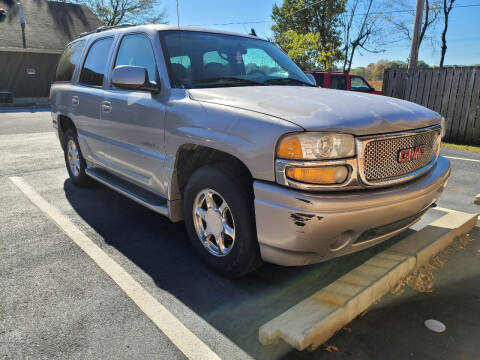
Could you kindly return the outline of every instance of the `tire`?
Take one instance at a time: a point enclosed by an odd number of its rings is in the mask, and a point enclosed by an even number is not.
[[[193,246],[207,264],[223,275],[232,278],[240,277],[258,268],[262,264],[256,232],[253,201],[253,193],[251,189],[251,183],[246,183],[245,176],[234,171],[223,165],[207,165],[195,171],[188,181],[184,194],[184,213],[185,223],[190,240]],[[209,239],[212,246],[207,245],[207,241],[202,241],[202,228],[204,235],[213,229],[214,235],[204,236],[204,239]],[[214,204],[209,208],[207,202],[207,194],[211,194]],[[217,238],[223,239],[223,251],[217,242]],[[234,237],[230,236],[232,232],[232,225]],[[228,235],[225,229],[229,229]],[[219,231],[223,231],[219,237]],[[221,216],[220,221],[217,216]]]
[[[68,129],[64,135],[64,156],[67,169],[70,178],[75,185],[81,187],[87,187],[92,185],[93,181],[85,172],[86,168],[86,162],[82,155],[78,141],[76,130],[71,128],[72,129]],[[72,163],[71,162],[71,156],[73,156]],[[76,157],[77,161],[74,161]]]

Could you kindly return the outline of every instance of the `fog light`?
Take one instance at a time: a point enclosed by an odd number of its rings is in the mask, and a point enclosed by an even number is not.
[[[330,250],[333,251],[337,251],[342,249],[346,247],[353,239],[355,234],[352,230],[348,230],[337,236],[330,244]]]
[[[343,183],[347,179],[348,173],[348,168],[345,166],[324,166],[322,167],[286,167],[286,173],[287,177],[293,180],[307,183],[316,184],[326,185],[333,184],[338,184]]]

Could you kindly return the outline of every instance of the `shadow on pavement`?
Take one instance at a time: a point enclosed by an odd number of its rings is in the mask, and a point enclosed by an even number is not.
[[[108,244],[114,247],[151,277],[160,288],[172,294],[218,330],[246,351],[256,358],[279,358],[297,352],[285,344],[265,347],[258,342],[258,328],[290,307],[309,296],[408,234],[407,233],[367,250],[323,263],[304,267],[283,267],[270,264],[266,264],[252,274],[236,280],[227,279],[217,274],[205,265],[196,254],[189,242],[183,222],[174,224],[166,218],[143,207],[102,185],[87,189],[76,188],[68,178],[64,183],[64,189],[67,199],[75,210],[104,240]]]

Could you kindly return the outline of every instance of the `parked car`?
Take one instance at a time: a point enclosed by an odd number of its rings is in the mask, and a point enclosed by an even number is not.
[[[382,90],[375,90],[375,88],[370,85],[366,79],[359,75],[341,73],[341,72],[308,71],[306,70],[305,74],[312,74],[316,81],[316,85],[321,87],[342,90],[354,91],[377,94],[378,95],[382,94]]]
[[[67,169],[73,184],[87,187],[93,178],[174,222],[184,220],[192,245],[208,264],[224,275],[236,277],[254,270],[264,261],[285,265],[306,265],[367,248],[391,237],[412,225],[432,206],[440,195],[450,174],[449,161],[439,154],[444,123],[440,115],[421,106],[398,99],[318,88],[312,85],[304,73],[271,42],[253,36],[164,25],[109,28],[87,34],[69,44],[60,60],[51,93],[52,118],[63,150]],[[172,241],[177,241],[177,234],[171,234]]]

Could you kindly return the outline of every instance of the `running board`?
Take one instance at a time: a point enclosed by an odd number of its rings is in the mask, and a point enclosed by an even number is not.
[[[170,217],[167,200],[153,193],[127,181],[103,169],[96,167],[91,167],[86,169],[86,174],[99,182],[116,191],[124,195],[134,201],[160,214]]]

